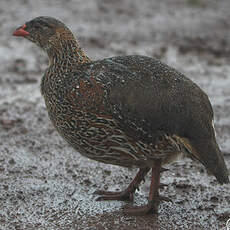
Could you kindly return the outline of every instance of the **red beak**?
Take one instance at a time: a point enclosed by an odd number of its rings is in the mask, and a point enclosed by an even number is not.
[[[13,36],[20,36],[25,37],[23,36],[29,35],[29,32],[28,32],[24,30],[26,27],[25,23],[23,26],[17,29],[13,32]]]

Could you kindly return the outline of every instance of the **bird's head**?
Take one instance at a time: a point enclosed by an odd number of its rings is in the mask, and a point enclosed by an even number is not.
[[[44,50],[45,50],[49,57],[50,63],[51,64],[55,63],[59,65],[71,65],[74,63],[80,64],[90,62],[90,59],[86,55],[79,45],[77,41],[71,31],[66,27],[64,23],[54,18],[50,17],[41,16],[33,19],[27,22],[23,25],[17,28],[13,33],[14,36],[18,36],[23,37],[31,41],[36,44]]]
[[[14,36],[20,36],[25,38],[33,42],[46,51],[54,46],[60,46],[61,41],[64,40],[74,39],[74,38],[71,32],[63,23],[56,19],[51,17],[41,16],[35,18],[16,29],[13,33]]]

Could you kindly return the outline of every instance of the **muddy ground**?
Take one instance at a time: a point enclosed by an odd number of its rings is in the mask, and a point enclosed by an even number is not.
[[[46,0],[0,0],[0,7],[0,199],[0,229],[111,229],[184,229],[225,229],[226,222],[230,217],[230,186],[218,184],[213,176],[208,176],[203,166],[196,162],[186,159],[179,161],[167,166],[170,170],[162,174],[162,182],[169,185],[160,190],[161,194],[172,199],[173,203],[161,203],[158,216],[134,217],[127,216],[122,213],[122,207],[126,202],[95,202],[96,196],[92,194],[96,189],[118,190],[126,187],[137,171],[95,162],[82,157],[60,138],[49,121],[43,99],[40,94],[39,87],[41,77],[47,65],[47,58],[41,50],[28,41],[11,36],[13,30],[35,16],[44,15],[57,17],[71,27],[90,57],[97,59],[117,55],[140,54],[159,58],[184,73],[202,87],[209,96],[215,112],[215,123],[218,139],[229,169],[230,165],[230,53],[230,0],[224,0],[154,0],[76,0]],[[135,204],[139,205],[145,203],[148,194],[149,176],[135,196]]]

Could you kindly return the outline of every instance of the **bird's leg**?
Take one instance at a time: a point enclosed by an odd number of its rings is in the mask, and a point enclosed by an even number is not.
[[[105,191],[99,190],[95,192],[93,193],[101,196],[96,199],[97,201],[106,200],[122,200],[133,201],[133,195],[141,182],[144,178],[150,169],[151,168],[145,167],[147,168],[140,168],[137,174],[133,180],[129,185],[124,191],[117,192]]]
[[[150,189],[148,201],[148,204],[143,206],[137,207],[139,206],[126,206],[124,207],[124,211],[126,214],[133,215],[143,215],[147,214],[156,213],[158,212],[158,208],[160,200],[163,200],[168,201],[170,200],[164,197],[160,197],[159,194],[160,177],[161,167],[161,163],[160,161],[156,161],[152,169],[152,175]]]

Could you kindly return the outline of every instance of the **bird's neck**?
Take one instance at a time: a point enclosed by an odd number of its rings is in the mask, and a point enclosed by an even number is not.
[[[60,68],[65,72],[65,71],[69,71],[72,67],[82,65],[82,64],[91,62],[91,61],[84,52],[79,45],[76,39],[72,39],[60,39],[57,43],[57,40],[54,45],[50,45],[52,46],[46,48],[46,51],[49,57],[49,60],[50,66]]]

